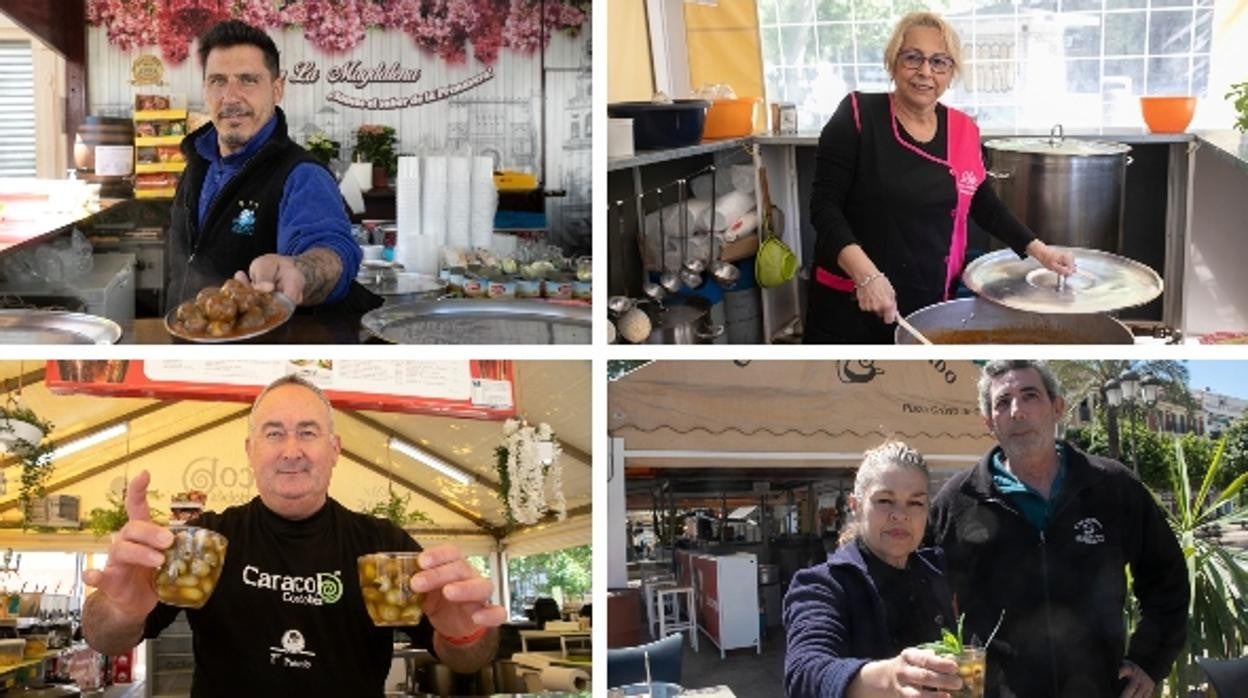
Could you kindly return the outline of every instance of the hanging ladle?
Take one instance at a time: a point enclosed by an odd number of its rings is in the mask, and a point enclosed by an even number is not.
[[[648,273],[643,269],[643,280],[642,289],[644,294],[651,299],[661,303],[667,294],[667,290],[661,284],[649,280]],[[643,268],[645,256],[645,224],[643,218],[639,225],[639,240],[642,250]],[[619,208],[619,227],[622,234],[624,227],[624,201],[616,201]],[[621,315],[632,307],[617,311]]]
[[[667,259],[666,236],[664,222],[663,202],[661,189],[655,189],[659,199],[658,215],[660,238],[660,268],[661,272],[659,285],[669,293],[677,293],[681,288],[681,280],[674,271],[668,271]]]
[[[702,273],[704,265],[701,259],[693,260],[688,258],[688,249],[690,233],[688,229],[687,212],[687,204],[685,196],[686,179],[678,179],[679,202],[678,213],[680,220],[680,229],[683,240],[682,257],[682,268],[680,272],[680,279],[689,289],[697,289],[702,283]]]
[[[678,181],[679,191],[679,210],[681,218],[682,233],[686,238],[685,253],[686,257],[683,262],[685,269],[695,274],[701,274],[705,269],[705,265],[704,260],[700,258],[691,258],[687,257],[688,249],[687,239],[694,231],[688,230],[688,218],[687,181],[683,179]]]
[[[712,187],[712,199],[710,232],[711,238],[711,273],[719,285],[727,290],[734,287],[739,279],[740,271],[735,265],[721,260],[715,249],[717,217],[717,209],[715,167],[711,165]]]

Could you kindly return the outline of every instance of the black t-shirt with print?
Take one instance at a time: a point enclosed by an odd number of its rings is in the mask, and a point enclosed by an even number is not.
[[[359,555],[381,551],[420,551],[420,546],[408,535],[388,521],[350,511],[332,499],[313,516],[303,521],[288,521],[266,508],[258,497],[246,504],[202,515],[193,523],[221,532],[229,540],[224,566],[217,588],[201,610],[186,610],[192,631],[195,665],[191,695],[195,698],[292,695],[301,697],[382,696],[393,652],[392,630],[374,626],[366,612],[359,584],[356,560]],[[161,604],[149,615],[143,636],[153,639],[184,609]],[[408,632],[416,646],[432,648],[432,629],[426,618]]]

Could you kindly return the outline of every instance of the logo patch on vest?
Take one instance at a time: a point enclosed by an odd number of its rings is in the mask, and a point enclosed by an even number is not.
[[[308,669],[312,668],[312,658],[316,657],[315,653],[307,650],[305,638],[298,630],[290,629],[283,633],[280,641],[281,647],[269,647],[271,665],[287,668]]]
[[[249,236],[253,235],[255,231],[256,219],[256,210],[260,207],[257,201],[239,201],[238,203],[242,210],[238,214],[233,221],[231,229],[234,234]]]
[[[1081,520],[1076,523],[1074,527],[1076,531],[1075,541],[1088,545],[1095,545],[1105,542],[1105,537],[1103,533],[1103,527],[1100,521],[1092,516]]]
[[[972,171],[966,170],[959,175],[957,182],[957,187],[960,193],[967,195],[972,195],[977,189],[980,183],[976,174]]]

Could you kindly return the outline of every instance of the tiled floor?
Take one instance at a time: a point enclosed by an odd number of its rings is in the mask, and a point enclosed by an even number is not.
[[[730,650],[722,661],[719,652],[704,634],[699,639],[700,652],[695,652],[686,640],[683,658],[681,684],[687,688],[727,685],[738,698],[777,698],[784,695],[783,675],[784,643],[783,628],[767,628],[763,643],[763,651],[761,655],[750,649]]]

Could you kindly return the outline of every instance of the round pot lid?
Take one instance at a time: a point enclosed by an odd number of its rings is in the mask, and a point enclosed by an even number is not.
[[[1131,147],[1123,143],[1060,137],[1011,137],[986,140],[984,147],[1000,151],[1047,155],[1070,156],[1090,156],[1121,155],[1129,152]]]
[[[1031,312],[1072,314],[1101,313],[1141,305],[1152,300],[1161,294],[1163,286],[1160,276],[1151,268],[1134,260],[1098,250],[1085,248],[1065,248],[1074,253],[1076,272],[1059,284],[1059,275],[1044,268],[1032,257],[1021,259],[1010,249],[1003,249],[980,256],[967,265],[962,275],[963,281],[968,288],[983,298],[1008,307]]]

